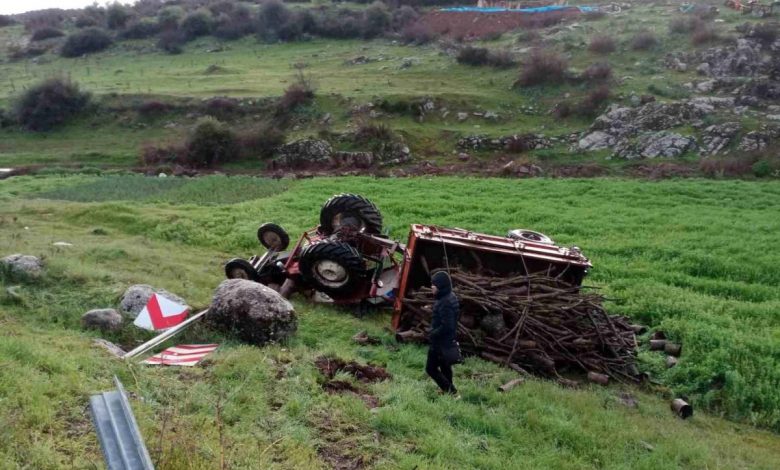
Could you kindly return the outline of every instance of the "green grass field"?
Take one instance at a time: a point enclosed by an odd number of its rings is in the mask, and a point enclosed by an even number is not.
[[[780,186],[772,182],[673,180],[666,181],[438,178],[389,179],[349,178],[270,181],[250,178],[150,179],[132,175],[19,177],[0,182],[0,255],[21,252],[45,257],[48,275],[37,283],[3,277],[0,307],[0,460],[8,468],[93,468],[102,459],[86,407],[89,394],[112,388],[111,375],[118,374],[130,392],[132,404],[157,468],[246,468],[326,468],[343,464],[358,468],[702,468],[776,468],[780,453],[780,368],[780,296],[777,243]],[[601,287],[610,300],[607,309],[662,330],[684,345],[680,365],[667,371],[661,367],[662,357],[642,349],[642,366],[664,385],[647,389],[587,386],[573,391],[543,380],[530,380],[505,395],[495,390],[515,373],[472,358],[455,372],[464,399],[457,402],[438,396],[423,371],[425,349],[411,345],[396,345],[387,329],[389,314],[376,314],[360,319],[337,309],[293,300],[301,319],[298,334],[287,344],[258,348],[246,346],[197,327],[179,341],[218,341],[224,345],[206,365],[192,369],[157,368],[119,362],[89,344],[98,334],[79,330],[79,318],[87,309],[114,306],[124,289],[132,283],[149,283],[182,295],[196,307],[206,306],[222,275],[223,260],[260,251],[253,233],[260,222],[275,221],[294,234],[317,223],[320,203],[337,192],[356,192],[370,197],[381,208],[392,236],[404,239],[410,222],[435,223],[500,234],[510,228],[525,227],[543,231],[564,245],[578,244],[595,264],[587,283]],[[371,411],[358,396],[326,394],[312,360],[324,354],[386,365],[394,379],[366,387],[380,405]],[[667,408],[672,394],[687,394],[697,411],[692,419],[681,422]],[[383,340],[378,346],[356,346],[349,338],[363,328]],[[124,344],[144,337],[130,325],[107,339]],[[638,408],[625,407],[618,396],[625,392],[637,397]],[[58,240],[73,243],[72,247],[53,247]]]

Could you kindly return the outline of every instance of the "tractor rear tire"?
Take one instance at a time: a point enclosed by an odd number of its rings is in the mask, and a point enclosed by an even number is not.
[[[323,205],[320,214],[320,232],[324,235],[329,236],[338,231],[343,227],[350,226],[358,230],[363,230],[367,233],[374,234],[380,234],[382,230],[382,217],[378,208],[370,201],[362,196],[351,194],[341,194],[331,198]]]
[[[332,297],[347,293],[354,288],[357,282],[365,276],[366,269],[364,261],[356,249],[348,244],[341,242],[322,241],[322,242],[312,244],[305,248],[301,254],[299,263],[301,275],[304,281],[319,291]]]

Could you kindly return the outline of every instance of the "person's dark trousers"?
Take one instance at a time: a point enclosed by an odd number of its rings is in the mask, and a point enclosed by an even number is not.
[[[451,366],[442,360],[441,356],[435,347],[430,347],[428,353],[426,367],[426,372],[430,375],[440,388],[444,392],[453,394],[458,393],[453,383],[453,374]]]

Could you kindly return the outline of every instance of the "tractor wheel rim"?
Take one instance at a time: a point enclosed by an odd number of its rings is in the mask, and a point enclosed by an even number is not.
[[[235,268],[230,271],[231,277],[231,279],[242,279],[246,280],[250,279],[248,274],[244,269],[240,268]]]
[[[275,249],[281,245],[281,240],[277,233],[272,232],[268,232],[264,234],[263,233],[262,238],[266,246],[270,247]]]
[[[338,263],[328,260],[323,260],[318,262],[315,266],[314,272],[321,283],[329,287],[339,287],[345,284],[349,278],[347,271],[343,266]]]
[[[357,230],[361,230],[365,228],[364,222],[361,218],[348,213],[336,214],[332,219],[332,224],[334,231],[339,231],[342,227],[349,226],[356,228]]]

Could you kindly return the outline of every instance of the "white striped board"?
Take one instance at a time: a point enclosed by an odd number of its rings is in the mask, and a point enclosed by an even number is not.
[[[217,348],[219,344],[189,344],[175,346],[168,348],[157,354],[150,357],[143,362],[144,364],[159,365],[196,366],[200,361]]]

